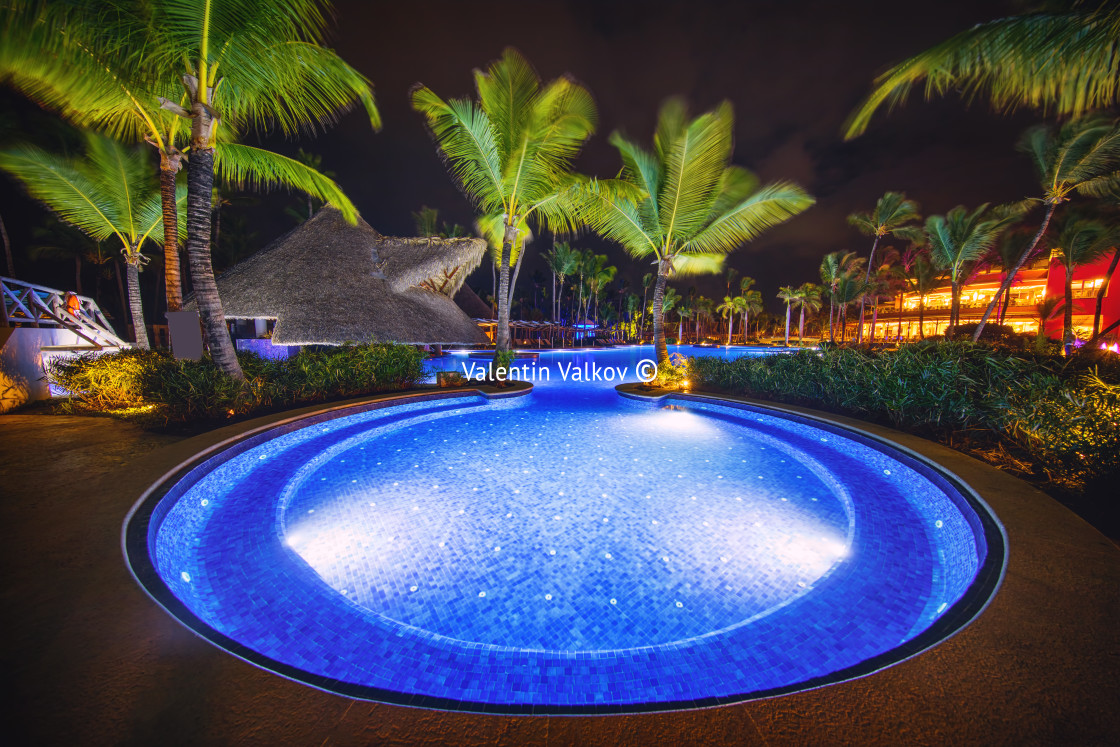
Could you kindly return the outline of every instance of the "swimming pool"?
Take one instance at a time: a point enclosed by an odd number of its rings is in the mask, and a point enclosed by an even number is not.
[[[128,561],[143,586],[176,617],[220,647],[280,674],[345,695],[427,707],[517,713],[595,713],[698,707],[799,690],[866,674],[932,646],[976,616],[994,591],[1003,568],[1004,540],[996,520],[968,489],[922,461],[861,434],[785,413],[683,396],[655,404],[624,399],[613,389],[619,377],[631,380],[650,348],[544,353],[522,371],[537,385],[530,395],[500,399],[442,394],[321,414],[257,433],[186,467],[139,502],[124,531]],[[470,372],[471,358],[451,355],[440,366]],[[685,354],[745,354],[704,349]]]

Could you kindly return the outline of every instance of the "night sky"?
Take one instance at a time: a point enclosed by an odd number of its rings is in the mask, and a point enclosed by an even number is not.
[[[1023,198],[1037,189],[1028,161],[1013,147],[1021,131],[1039,119],[1030,112],[1001,117],[981,102],[968,106],[954,95],[929,103],[914,98],[905,109],[877,119],[868,134],[851,143],[841,142],[840,126],[884,67],[976,23],[1023,10],[1018,3],[998,0],[929,3],[804,1],[645,2],[429,2],[415,0],[405,3],[337,2],[338,22],[328,44],[373,81],[385,128],[375,135],[359,113],[351,113],[326,134],[293,142],[268,138],[268,146],[293,155],[298,147],[322,155],[322,168],[331,171],[371,225],[385,234],[413,234],[410,213],[426,203],[457,223],[471,224],[474,213],[447,173],[418,114],[408,106],[408,89],[419,80],[445,98],[473,94],[471,69],[488,65],[509,44],[521,50],[546,80],[568,72],[588,87],[598,103],[599,129],[575,165],[580,172],[605,177],[616,175],[620,163],[606,136],[617,128],[649,145],[659,103],[670,95],[684,95],[698,114],[729,98],[736,112],[734,163],[753,169],[765,180],[794,179],[818,199],[818,205],[730,256],[728,265],[756,279],[770,310],[778,312],[777,287],[815,280],[822,255],[839,249],[866,252],[871,242],[846,225],[847,213],[870,209],[885,190],[900,190],[919,202],[925,215],[953,208]],[[261,247],[294,225],[281,209],[293,199],[277,194],[255,207],[226,207],[229,214],[242,209]],[[0,187],[3,210],[18,253],[39,213],[9,182]],[[633,286],[652,268],[593,238],[583,237],[574,244],[607,252]],[[73,269],[22,261],[28,279],[63,284]],[[724,295],[724,279],[700,276],[675,282],[682,293],[693,283],[708,296]],[[552,240],[542,237],[523,270],[517,293],[525,293],[533,270],[545,270],[539,254]],[[485,264],[470,280],[474,287],[490,291],[490,271]],[[10,93],[2,95],[0,106],[21,110]]]

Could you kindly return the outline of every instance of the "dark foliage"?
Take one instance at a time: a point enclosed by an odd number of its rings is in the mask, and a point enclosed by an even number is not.
[[[694,386],[818,408],[880,422],[949,442],[962,431],[981,431],[1007,447],[1030,456],[1032,470],[1066,482],[1082,482],[1120,469],[1120,372],[1114,363],[1095,367],[1091,358],[1064,359],[960,342],[937,342],[903,346],[900,350],[879,352],[835,347],[792,354],[730,360],[711,357],[692,358],[689,369]]]

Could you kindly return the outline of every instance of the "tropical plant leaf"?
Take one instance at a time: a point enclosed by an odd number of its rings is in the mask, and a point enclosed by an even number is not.
[[[1079,115],[1092,109],[1109,107],[1117,103],[1120,86],[1120,9],[1110,3],[1096,10],[1080,7],[1065,13],[1040,13],[999,19],[977,25],[897,65],[876,79],[873,91],[845,123],[845,137],[849,139],[864,133],[874,113],[885,104],[890,110],[903,103],[914,86],[923,82],[926,99],[959,90],[967,101],[984,95],[1000,110],[1026,106],[1061,115]]]
[[[223,143],[215,148],[215,171],[223,182],[240,189],[263,191],[280,187],[297,190],[338,208],[349,224],[356,224],[359,215],[355,206],[336,183],[315,169],[297,160],[266,150],[236,143]]]
[[[733,250],[743,243],[756,237],[764,231],[783,222],[807,209],[814,203],[814,199],[797,185],[787,182],[777,182],[764,187],[713,221],[698,234],[682,246],[682,251],[715,254],[724,254]]]
[[[670,245],[690,238],[702,227],[715,200],[722,175],[730,156],[733,115],[730,103],[724,101],[716,110],[696,118],[670,146],[664,164],[664,181],[660,192],[657,196],[657,213],[665,241]]]
[[[469,100],[453,100],[446,103],[426,87],[417,87],[412,94],[412,105],[425,116],[439,148],[468,197],[477,202],[485,213],[499,214],[507,212],[508,206],[504,198],[502,162],[490,121],[486,113]]]

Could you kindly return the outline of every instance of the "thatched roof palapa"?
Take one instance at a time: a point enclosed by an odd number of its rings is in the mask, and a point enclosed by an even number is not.
[[[347,342],[456,343],[474,344],[488,341],[479,328],[451,299],[468,275],[480,263],[487,247],[484,239],[399,238],[383,236],[362,220],[353,226],[347,224],[338,210],[326,206],[310,219],[260,251],[222,274],[216,281],[227,319],[276,319],[272,342],[285,345],[340,344]]]
[[[483,301],[471,287],[464,284],[455,294],[453,299],[458,306],[469,316],[473,318],[484,318],[488,319],[494,317],[494,312],[490,305]]]

